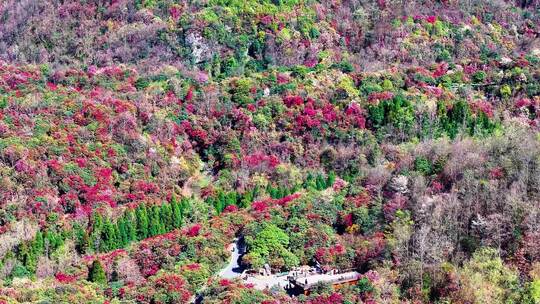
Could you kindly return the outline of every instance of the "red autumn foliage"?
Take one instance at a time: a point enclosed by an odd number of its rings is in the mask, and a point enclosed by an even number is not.
[[[397,194],[383,206],[383,211],[386,219],[393,219],[394,215],[397,210],[404,210],[407,204],[407,198],[401,194]]]
[[[499,167],[495,168],[494,168],[489,171],[489,178],[492,179],[502,179],[500,178],[504,177],[504,169]]]
[[[343,303],[344,299],[342,295],[337,293],[333,293],[330,295],[320,295],[312,299],[307,302],[309,304],[338,304]]]
[[[252,210],[257,211],[255,212],[261,213],[267,210],[269,206],[268,205],[265,201],[256,201],[251,204],[251,206]]]
[[[346,201],[351,203],[355,205],[354,206],[358,207],[365,206],[369,205],[369,204],[371,200],[371,196],[366,192],[362,192],[354,196],[350,196],[346,198]]]
[[[364,110],[356,103],[351,103],[348,107],[345,112],[347,116],[347,118],[351,121],[352,125],[356,126],[356,127],[364,129],[366,124],[366,120],[364,116]]]
[[[71,283],[77,280],[77,276],[75,275],[71,275],[60,272],[59,272],[55,274],[55,276],[56,280],[61,283]]]
[[[371,103],[375,104],[381,101],[390,100],[394,97],[394,94],[391,92],[385,91],[387,92],[377,92],[371,93],[368,97],[368,101]]]
[[[384,238],[384,234],[381,232],[377,232],[371,238],[366,238],[366,242],[364,243],[362,247],[356,249],[356,263],[360,266],[369,261],[380,256],[383,252],[386,246],[386,242]]]
[[[169,8],[169,12],[174,21],[178,21],[183,11],[181,6],[177,5],[174,5]]]
[[[188,302],[192,295],[188,288],[187,283],[183,277],[177,274],[171,273],[167,273],[158,276],[154,281],[155,287],[157,290],[162,292],[179,294],[179,300],[183,302]]]
[[[186,234],[187,236],[192,237],[198,236],[202,227],[202,225],[200,224],[196,224],[187,229]]]
[[[274,169],[276,166],[280,164],[280,162],[278,158],[274,155],[266,155],[261,152],[257,152],[246,156],[243,158],[243,162],[251,168],[267,168]]]
[[[283,98],[283,101],[286,106],[290,108],[290,107],[302,105],[304,102],[303,98],[299,96],[287,96]]]
[[[493,105],[490,103],[486,101],[476,101],[472,103],[471,104],[471,108],[474,113],[478,113],[481,112],[485,114],[488,118],[492,118],[494,114],[493,113]]]
[[[229,206],[225,207],[224,212],[226,213],[230,213],[238,211],[238,207],[235,205],[227,205]]]

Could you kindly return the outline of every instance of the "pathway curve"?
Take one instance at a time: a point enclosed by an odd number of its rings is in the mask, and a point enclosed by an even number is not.
[[[227,266],[221,270],[218,274],[219,277],[227,279],[233,279],[239,277],[242,273],[244,269],[240,264],[241,257],[245,254],[246,249],[242,237],[238,238],[235,238],[233,243],[230,244],[226,247],[231,248],[231,257],[229,262]],[[203,294],[207,287],[206,285],[199,291],[197,295],[194,295],[190,301],[192,303],[198,304],[202,302],[204,298]]]
[[[232,244],[227,247],[231,248],[231,257],[228,265],[223,269],[219,272],[219,276],[226,279],[233,279],[239,277],[242,273],[244,269],[240,264],[241,257],[245,254],[245,246],[242,238],[237,238]]]

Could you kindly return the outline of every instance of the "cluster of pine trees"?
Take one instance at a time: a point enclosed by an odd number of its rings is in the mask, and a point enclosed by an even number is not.
[[[239,193],[235,191],[226,192],[222,190],[217,191],[217,195],[207,198],[206,202],[211,206],[213,206],[218,214],[222,213],[226,207],[231,205],[236,206],[240,208],[245,208],[249,206],[253,200],[260,194],[260,190],[257,186],[243,193]]]
[[[470,105],[465,101],[461,100],[457,102],[450,107],[445,103],[441,102],[437,103],[437,114],[434,119],[430,113],[425,113],[415,118],[415,111],[413,103],[402,95],[398,95],[391,99],[382,101],[376,105],[371,105],[368,107],[369,121],[372,127],[380,134],[386,134],[386,127],[391,126],[401,132],[403,139],[409,135],[419,136],[422,138],[440,137],[446,135],[453,139],[462,131],[466,132],[471,135],[491,134],[497,126],[484,112],[478,111],[473,115]]]
[[[274,187],[268,184],[267,191],[271,198],[276,199],[280,199],[297,192],[302,188],[309,189],[314,189],[320,191],[326,189],[330,187],[334,184],[336,176],[334,172],[330,172],[325,176],[319,172],[315,176],[309,172],[303,184],[298,184],[293,187],[289,187],[279,186]]]
[[[0,262],[0,266],[7,260],[15,258],[17,262],[10,277],[23,277],[35,274],[39,257],[44,256],[50,257],[53,252],[64,244],[67,238],[74,238],[78,253],[83,254],[94,252],[107,252],[117,249],[124,248],[132,242],[139,241],[146,238],[169,232],[183,226],[183,220],[190,202],[184,198],[179,201],[174,195],[170,202],[152,206],[141,204],[133,210],[128,210],[115,221],[97,212],[93,215],[88,229],[78,224],[74,225],[72,230],[58,231],[53,227],[36,233],[34,239],[20,244],[15,251],[8,253]]]
[[[310,173],[303,184],[299,184],[292,187],[287,187],[279,185],[275,186],[269,184],[264,191],[273,199],[279,199],[297,192],[303,187],[307,189],[315,189],[320,191],[332,186],[334,184],[336,176],[334,172],[329,172],[326,177],[321,172],[314,176]],[[261,192],[260,186],[255,186],[255,187],[242,193],[239,193],[235,191],[226,192],[222,190],[217,191],[217,195],[209,197],[206,201],[210,206],[213,206],[218,214],[222,213],[228,206],[236,206],[240,208],[248,208],[254,200],[258,197]]]
[[[304,183],[304,187],[307,189],[315,189],[319,191],[326,189],[333,186],[335,182],[336,177],[335,173],[331,171],[331,172],[328,173],[326,177],[325,177],[320,173],[318,173],[315,177],[310,173],[307,175],[306,180]]]
[[[12,273],[12,277],[23,277],[36,272],[38,258],[44,255],[48,256],[58,248],[64,244],[65,236],[63,233],[59,233],[51,229],[52,230],[38,231],[33,240],[21,243],[14,252],[8,252],[4,258],[0,263],[1,265],[5,261],[14,257],[20,262],[14,266]]]
[[[112,220],[96,212],[93,216],[90,231],[78,226],[75,230],[77,249],[80,253],[85,253],[90,251],[97,252],[106,252],[125,247],[132,242],[141,240],[171,231],[183,225],[183,218],[189,203],[188,199],[183,199],[179,201],[173,196],[170,202],[159,205],[148,206],[145,204],[141,204],[133,210],[128,210],[119,218],[114,223]]]

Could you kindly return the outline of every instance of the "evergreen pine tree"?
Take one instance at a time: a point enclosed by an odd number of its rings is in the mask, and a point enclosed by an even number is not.
[[[190,203],[188,199],[183,197],[180,203],[180,212],[182,216],[182,218],[186,218],[186,217],[189,213],[190,207]]]
[[[248,207],[253,200],[253,190],[248,190],[243,194],[239,204],[239,207],[244,208]]]
[[[231,191],[233,192],[228,193],[226,202],[224,206],[225,207],[229,206],[230,205],[237,205],[238,201],[237,193],[235,191]]]
[[[225,201],[223,200],[218,200],[216,203],[215,207],[217,214],[223,213],[221,212],[224,210],[225,206]]]
[[[137,208],[136,212],[137,226],[137,234],[138,240],[146,239],[149,235],[149,221],[146,207],[144,204],[140,204]]]
[[[312,173],[309,173],[304,185],[305,188],[308,189],[317,189],[316,185],[316,181],[315,180],[311,174]]]
[[[315,184],[315,188],[320,191],[321,190],[325,189],[326,185],[326,182],[321,174],[319,173],[316,178]]]
[[[277,189],[271,186],[268,186],[268,194],[269,194],[271,198],[276,199],[278,198],[279,194]]]
[[[118,247],[125,247],[130,241],[127,233],[127,229],[124,217],[120,217],[117,223],[118,235],[117,235],[120,246]]]
[[[173,223],[171,205],[167,203],[163,203],[161,206],[160,211],[160,215],[164,228],[165,232],[171,231],[173,228]]]
[[[89,270],[88,277],[88,281],[93,282],[100,284],[106,284],[107,280],[105,272],[103,267],[100,261],[96,259],[97,260],[94,260]]]
[[[54,231],[50,230],[46,230],[44,234],[45,242],[44,240],[46,251],[47,249],[49,254],[52,254],[51,253],[62,245],[64,240],[63,241],[62,235],[59,234]]]
[[[32,251],[34,254],[39,256],[39,255],[43,254],[44,246],[44,242],[43,233],[40,231],[37,232],[32,245]]]
[[[291,189],[287,188],[288,187],[283,187],[282,197],[284,197],[291,194]]]
[[[88,236],[84,228],[83,229],[80,225],[76,225],[74,228],[75,246],[76,251],[81,254],[86,253],[88,248]]]
[[[326,188],[332,187],[334,185],[336,177],[335,173],[332,171],[330,172],[329,172],[327,177],[326,184]]]
[[[93,230],[95,230],[100,231],[103,226],[103,217],[97,212],[95,212],[92,219],[92,226]]]
[[[252,196],[252,201],[259,196],[260,192],[260,188],[259,185],[255,185],[254,189],[253,187]]]
[[[217,201],[218,201],[216,206],[221,206],[225,204],[225,202],[226,198],[224,193],[221,189],[220,191],[219,189],[217,197]]]
[[[158,206],[155,205],[148,209],[149,213],[148,215],[149,221],[149,236],[155,236],[164,233],[164,230],[160,216],[160,211]]]
[[[103,227],[103,220],[102,216],[98,213],[97,212],[93,214],[92,223],[92,232],[90,236],[90,240],[92,249],[96,252],[100,250],[102,239],[101,235]]]
[[[115,282],[119,281],[118,264],[118,260],[116,259],[113,263],[111,275],[111,282]]]
[[[104,221],[102,236],[102,240],[101,244],[100,249],[103,252],[110,251],[118,248],[118,240],[117,236],[118,234],[117,230],[117,226],[112,223],[108,219]]]
[[[81,247],[81,253],[87,253],[91,247],[91,239],[88,233],[88,232],[85,231],[83,237],[82,236]]]
[[[215,198],[210,196],[210,198],[209,196],[206,200],[206,203],[210,206],[215,207],[216,205],[216,200]]]
[[[133,211],[129,210],[125,215],[124,217],[125,221],[125,227],[128,240],[128,243],[130,243],[137,240],[137,239],[136,219]]]
[[[173,195],[171,201],[172,216],[173,226],[175,228],[180,228],[182,225],[182,216],[180,204],[178,203],[175,195]]]
[[[272,196],[272,187],[269,183],[266,187],[266,194],[267,192],[269,196],[270,195],[271,198]]]
[[[310,188],[309,187],[313,181],[313,177],[311,173],[308,173],[308,174],[304,183],[304,187],[306,188]]]
[[[18,245],[18,250],[17,254],[18,258],[22,263],[25,268],[26,269],[31,272],[33,272],[31,268],[33,267],[30,267],[34,264],[33,262],[33,258],[27,242],[23,242],[19,247]]]
[[[155,212],[158,224],[158,234],[163,234],[167,232],[168,232],[166,223],[167,221],[167,219],[166,218],[162,216],[162,208],[158,206],[154,206],[156,207],[156,211]]]
[[[277,186],[275,189],[274,199],[279,199],[283,197],[283,188],[281,186]]]

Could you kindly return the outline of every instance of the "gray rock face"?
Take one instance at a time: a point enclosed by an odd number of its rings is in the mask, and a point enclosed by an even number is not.
[[[388,185],[389,189],[394,192],[398,193],[405,194],[409,192],[408,183],[408,177],[403,175],[399,175],[392,178]]]
[[[204,61],[210,59],[211,54],[210,47],[206,43],[202,37],[197,33],[192,32],[187,35],[186,40],[190,47],[192,51],[192,55],[195,60],[195,63],[199,63]]]

